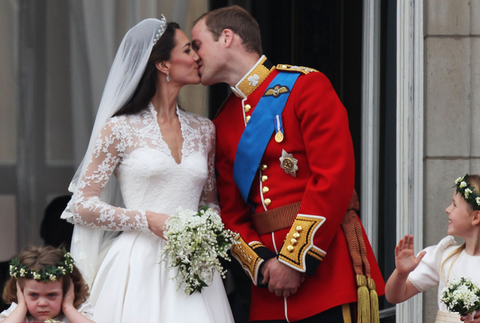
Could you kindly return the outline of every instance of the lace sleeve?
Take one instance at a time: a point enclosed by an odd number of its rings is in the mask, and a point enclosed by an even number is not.
[[[113,206],[101,201],[101,195],[108,181],[125,154],[126,148],[134,145],[134,139],[125,118],[120,117],[118,118],[112,118],[105,126],[96,142],[93,154],[91,160],[88,164],[80,182],[67,208],[69,212],[64,217],[71,223],[84,225],[112,231],[121,231],[140,230],[145,232],[149,232],[147,220],[144,210],[131,210]]]
[[[218,204],[216,185],[215,170],[215,133],[215,126],[210,121],[208,131],[205,135],[206,135],[208,154],[207,166],[208,168],[208,176],[201,195],[200,206],[206,205],[207,204],[214,209],[220,213],[220,208]]]

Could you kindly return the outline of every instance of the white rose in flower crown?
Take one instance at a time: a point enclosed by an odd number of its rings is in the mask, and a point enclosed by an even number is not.
[[[457,184],[461,182],[461,180],[462,182],[464,178],[462,177],[460,177],[456,179],[455,184]]]
[[[459,186],[461,187],[459,188],[463,188],[467,186],[467,183],[464,181],[462,181]]]
[[[468,198],[469,196],[472,192],[472,189],[471,191],[468,187],[466,190],[465,188],[465,198]]]

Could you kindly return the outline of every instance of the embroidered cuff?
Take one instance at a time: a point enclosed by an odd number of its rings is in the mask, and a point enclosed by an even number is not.
[[[318,229],[326,220],[324,217],[310,215],[298,214],[287,236],[284,244],[278,256],[279,261],[299,271],[312,275],[315,271],[319,264],[323,259],[326,253],[322,250],[314,245],[313,241],[315,234]]]
[[[232,246],[231,252],[234,257],[239,261],[246,272],[250,277],[255,285],[258,285],[260,265],[264,262],[264,259],[272,258],[276,255],[262,244],[258,242],[252,242],[249,246],[245,241],[239,234],[236,238],[237,243]]]

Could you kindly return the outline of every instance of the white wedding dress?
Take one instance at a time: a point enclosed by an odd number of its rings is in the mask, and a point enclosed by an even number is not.
[[[184,111],[177,107],[177,114],[180,121],[183,140],[181,163],[177,164],[167,144],[163,141],[155,110],[151,104],[148,108],[136,115],[113,117],[108,121],[95,145],[95,150],[77,190],[71,201],[70,212],[64,215],[72,223],[122,232],[112,243],[99,266],[91,291],[90,301],[95,307],[94,314],[95,322],[126,323],[140,322],[191,323],[223,323],[234,322],[221,278],[217,273],[212,283],[200,293],[195,293],[187,297],[182,287],[177,290],[177,281],[172,279],[176,273],[176,269],[168,270],[166,262],[161,262],[161,252],[166,243],[164,239],[158,237],[149,230],[144,211],[150,211],[174,215],[178,207],[198,211],[199,205],[216,203],[216,190],[214,170],[215,130],[210,120]],[[126,208],[113,207],[99,200],[102,192],[112,172],[116,175]]]

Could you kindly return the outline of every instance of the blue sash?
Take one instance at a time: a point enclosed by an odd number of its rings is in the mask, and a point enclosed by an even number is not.
[[[254,178],[257,171],[265,150],[275,130],[275,125],[274,120],[276,115],[281,115],[283,111],[291,91],[300,73],[284,72],[280,72],[271,82],[268,86],[266,91],[259,101],[241,137],[237,148],[233,171],[234,180],[238,187],[244,200],[248,203],[248,196]]]

